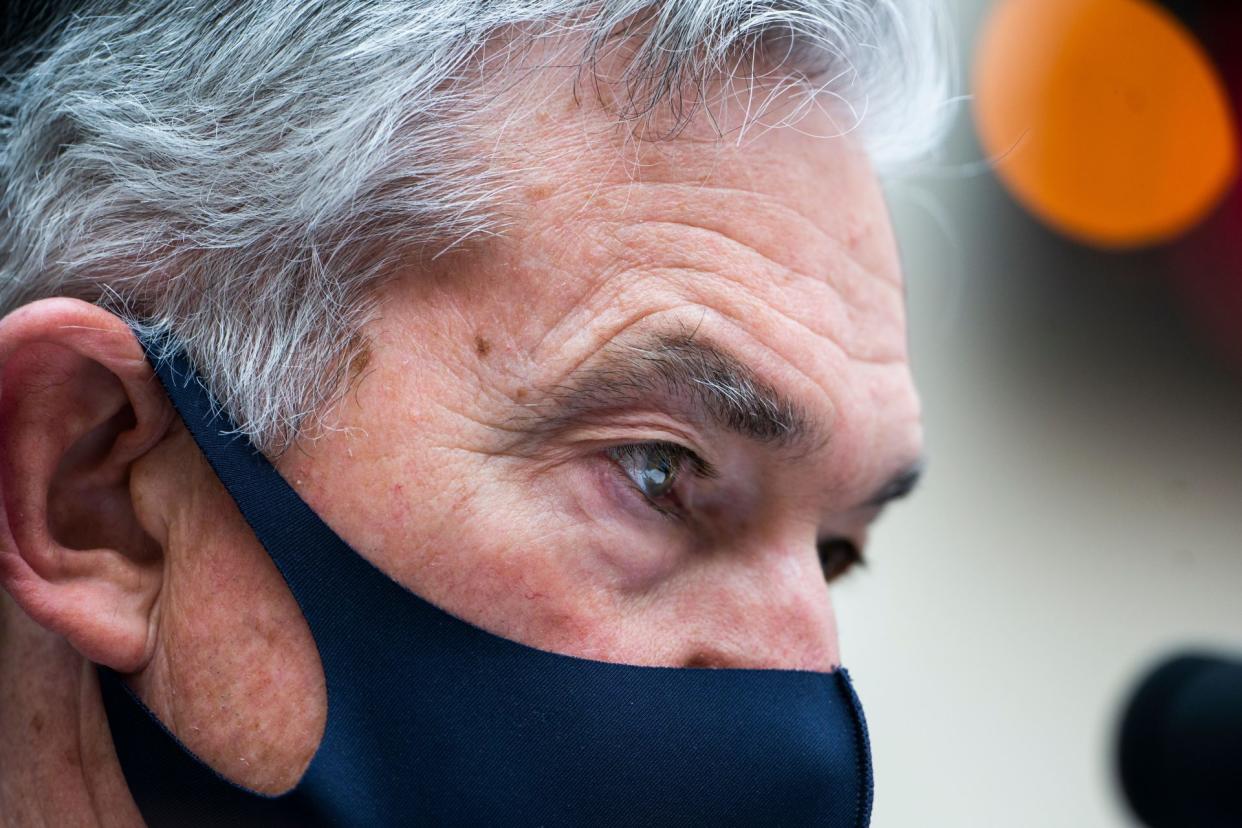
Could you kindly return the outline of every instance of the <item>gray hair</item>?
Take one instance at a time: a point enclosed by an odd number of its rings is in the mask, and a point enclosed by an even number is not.
[[[609,47],[627,43],[622,119],[639,120],[659,111],[683,125],[708,101],[703,90],[719,78],[759,83],[756,57],[782,78],[851,112],[881,169],[920,155],[942,131],[949,72],[943,22],[933,0],[368,0],[181,0],[87,0],[38,41],[9,59],[0,79],[0,315],[37,298],[69,295],[113,308],[138,329],[182,346],[238,429],[266,453],[280,452],[344,387],[365,346],[358,332],[374,313],[374,289],[402,263],[437,255],[468,240],[504,233],[504,199],[514,177],[488,165],[486,125],[477,116],[480,90],[532,45],[554,41],[573,45],[574,66],[590,74]]]

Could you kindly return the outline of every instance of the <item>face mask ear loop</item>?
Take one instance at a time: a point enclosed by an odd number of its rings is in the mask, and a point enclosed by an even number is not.
[[[262,454],[235,427],[206,390],[184,352],[159,339],[140,339],[159,379],[188,430],[262,546],[268,552],[297,601],[309,625],[325,665],[332,660],[322,650],[326,643],[350,639],[351,627],[336,620],[353,616],[351,607],[343,606],[340,585],[344,577],[355,583],[392,580],[360,556],[323,522]]]

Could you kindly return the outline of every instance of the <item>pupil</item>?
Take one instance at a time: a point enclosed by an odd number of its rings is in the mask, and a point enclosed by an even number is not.
[[[648,495],[657,496],[664,493],[671,481],[671,466],[666,458],[653,458],[643,473]]]

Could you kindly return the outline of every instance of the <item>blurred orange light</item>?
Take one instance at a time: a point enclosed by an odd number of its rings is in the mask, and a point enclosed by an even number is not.
[[[1234,125],[1226,93],[1205,51],[1173,16],[1145,0],[1004,0],[994,9],[981,37],[973,72],[975,121],[984,150],[994,160],[997,174],[1021,203],[1052,226],[1080,240],[1105,247],[1136,246],[1172,238],[1196,224],[1223,195],[1234,177],[1237,161]]]

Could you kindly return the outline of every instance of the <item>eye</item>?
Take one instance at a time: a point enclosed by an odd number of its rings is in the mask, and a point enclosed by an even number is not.
[[[865,564],[863,556],[857,545],[853,542],[844,538],[832,538],[818,543],[818,553],[825,580],[830,582],[838,578],[855,566]]]
[[[708,477],[712,474],[709,466],[694,452],[683,446],[667,442],[645,442],[614,447],[607,450],[606,454],[617,464],[633,485],[648,501],[653,508],[665,513],[674,512],[678,507],[674,491],[678,482],[688,471],[699,476]]]

